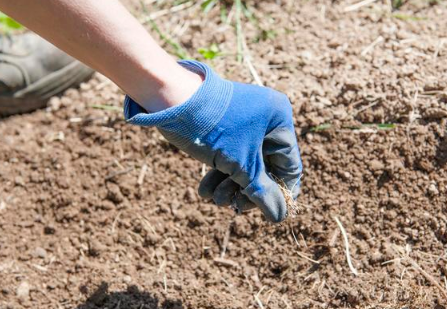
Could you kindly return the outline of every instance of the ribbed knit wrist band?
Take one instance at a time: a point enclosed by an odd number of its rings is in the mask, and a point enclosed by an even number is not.
[[[155,126],[165,131],[172,132],[182,138],[193,141],[204,136],[212,130],[221,119],[227,109],[232,96],[233,88],[233,84],[229,81],[225,80],[220,77],[209,67],[201,62],[189,60],[190,61],[179,61],[180,65],[193,72],[204,76],[204,80],[202,84],[189,100],[179,105],[154,113],[148,113],[139,105],[128,96],[125,97],[124,106],[124,115],[127,122],[133,124],[143,126]]]

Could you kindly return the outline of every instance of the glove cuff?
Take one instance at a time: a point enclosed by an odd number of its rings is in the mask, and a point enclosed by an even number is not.
[[[124,106],[124,115],[127,122],[133,124],[143,126],[154,126],[165,131],[175,133],[179,139],[178,142],[194,141],[198,138],[203,137],[213,129],[221,119],[227,109],[232,96],[233,88],[233,84],[229,81],[225,80],[220,77],[208,66],[198,61],[189,60],[187,61],[179,61],[180,65],[193,72],[204,76],[204,81],[197,91],[185,102],[179,105],[154,113],[147,113],[144,109],[128,96],[125,97]]]

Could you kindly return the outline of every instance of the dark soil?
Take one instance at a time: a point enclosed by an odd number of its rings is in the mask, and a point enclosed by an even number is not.
[[[254,66],[265,83],[287,93],[292,100],[305,171],[299,204],[304,209],[299,216],[280,225],[271,225],[264,222],[259,210],[240,216],[199,198],[195,191],[202,176],[202,165],[168,144],[156,130],[125,125],[120,111],[97,109],[94,105],[121,106],[123,95],[110,81],[98,75],[78,90],[70,90],[61,98],[53,98],[48,109],[0,120],[0,308],[136,308],[370,308],[443,308],[446,303],[447,246],[447,138],[446,134],[447,96],[447,10],[445,2],[411,1],[394,12],[380,1],[352,12],[344,12],[347,1],[253,1],[250,6],[258,21],[243,23]],[[252,77],[245,64],[236,61],[236,38],[234,28],[221,22],[219,7],[214,8],[206,15],[196,6],[155,19],[161,29],[183,44],[192,56],[202,60],[196,49],[216,43],[226,55],[207,62],[229,79],[252,82]],[[339,219],[347,232],[353,264],[359,273],[356,277],[348,267],[343,239],[334,217]],[[142,185],[137,184],[144,165],[148,167]],[[169,3],[164,6],[151,6],[151,12],[170,7]],[[140,14],[137,6],[131,2],[134,13]]]

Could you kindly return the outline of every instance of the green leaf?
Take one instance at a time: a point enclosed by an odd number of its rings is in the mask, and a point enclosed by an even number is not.
[[[393,13],[395,14],[391,15],[395,18],[406,21],[418,21],[425,20],[428,18],[424,17],[420,17],[409,15],[397,13]]]
[[[309,130],[312,132],[318,132],[326,130],[331,128],[332,125],[330,124],[323,124],[315,127],[313,127]]]
[[[201,4],[201,8],[206,15],[215,5],[218,1],[219,0],[207,0]]]
[[[220,11],[220,15],[222,23],[227,23],[228,19],[228,14],[227,9],[225,5],[221,5]]]
[[[371,123],[364,123],[366,124],[361,124],[357,126],[345,126],[341,127],[344,129],[353,130],[354,131],[369,128],[380,130],[390,130],[396,128],[396,125],[392,123],[385,123],[381,124]],[[332,125],[328,123],[313,127],[309,130],[312,132],[319,132],[324,131],[329,129],[333,126]]]
[[[378,124],[377,127],[379,129],[386,130],[390,129],[394,129],[396,126],[395,124],[391,123],[386,123],[382,124]]]
[[[212,44],[209,48],[199,48],[198,51],[205,59],[210,60],[211,60],[221,55],[221,53],[218,46],[216,44]]]
[[[392,0],[392,8],[394,9],[398,9],[404,4],[403,0]]]
[[[0,29],[6,32],[10,32],[15,30],[19,30],[24,28],[21,24],[15,21],[15,20],[1,12],[0,13]]]

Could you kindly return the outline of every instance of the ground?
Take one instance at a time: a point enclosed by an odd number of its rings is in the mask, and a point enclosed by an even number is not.
[[[293,104],[296,128],[305,170],[299,203],[302,213],[280,225],[265,223],[258,210],[237,217],[230,209],[218,207],[198,197],[196,189],[204,171],[202,165],[168,144],[155,129],[126,125],[120,110],[123,94],[108,80],[99,74],[76,90],[68,90],[62,98],[53,98],[48,108],[31,114],[11,117],[0,121],[0,308],[136,308],[437,308],[444,308],[447,298],[447,252],[446,178],[447,148],[446,124],[447,106],[447,34],[446,4],[442,1],[411,1],[391,11],[391,2],[398,6],[399,1],[376,1],[358,8],[349,6],[355,1],[277,1],[248,1],[249,10],[255,15],[243,14],[242,34],[246,39],[251,62],[263,83],[287,93]],[[233,26],[237,15],[228,0],[229,24],[222,21],[219,4],[205,14],[198,1],[173,10],[173,1],[145,1],[161,32],[171,37],[170,43],[151,30],[168,50],[178,53],[178,42],[192,57],[206,61],[226,78],[246,82],[255,82],[246,62],[237,61],[237,36]],[[221,51],[221,55],[204,60],[198,49],[209,49],[213,45]],[[127,1],[134,14],[147,22],[137,1]],[[353,268],[348,267],[347,246],[341,227],[346,233]]]

